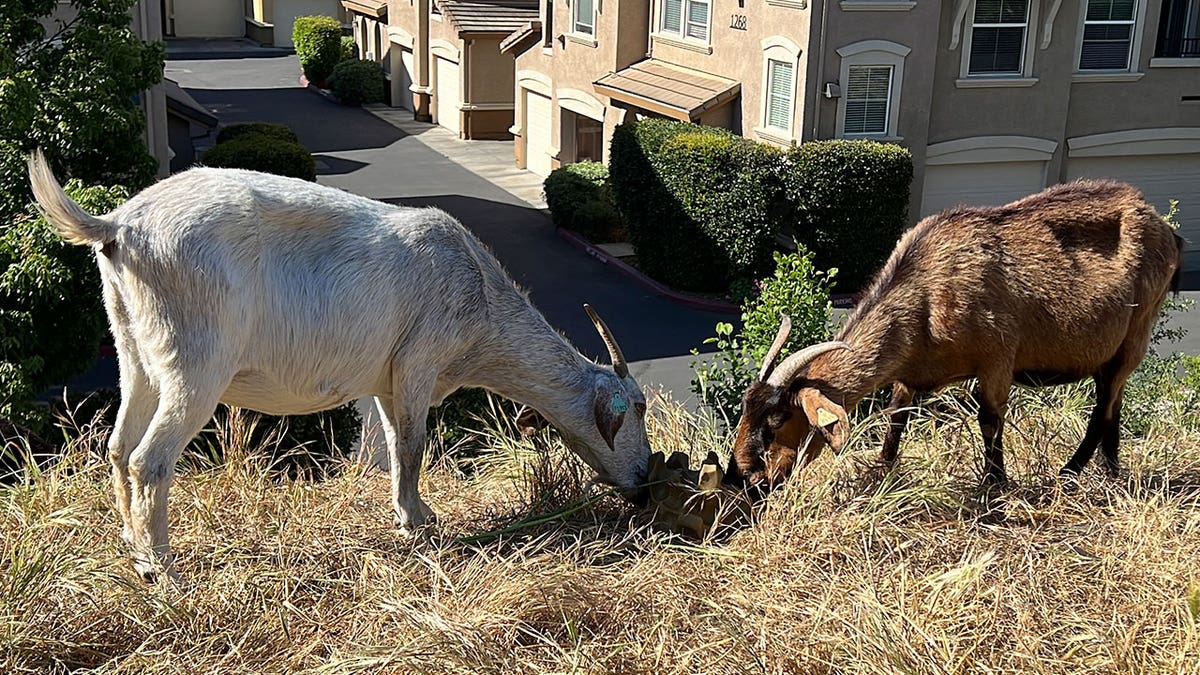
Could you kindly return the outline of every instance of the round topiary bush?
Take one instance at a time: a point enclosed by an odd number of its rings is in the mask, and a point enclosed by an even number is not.
[[[383,101],[385,80],[382,68],[375,62],[355,59],[338,63],[329,79],[330,89],[343,103],[352,104],[377,103]]]
[[[295,132],[285,125],[262,122],[249,122],[232,124],[221,129],[216,139],[217,145],[247,135],[256,135],[265,136],[280,141],[299,144],[299,140]]]
[[[316,164],[311,152],[299,144],[275,139],[267,136],[248,134],[217,145],[204,154],[202,161],[205,166],[245,169],[316,181]]]
[[[339,20],[326,16],[304,16],[295,18],[293,33],[293,43],[305,77],[312,83],[322,87],[342,57],[342,28]]]
[[[544,181],[544,191],[546,200],[554,225],[578,232],[592,242],[603,243],[625,240],[626,236],[623,223],[612,200],[608,168],[601,163],[586,161],[567,165],[554,170]]]

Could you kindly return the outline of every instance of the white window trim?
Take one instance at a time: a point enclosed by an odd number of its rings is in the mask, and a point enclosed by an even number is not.
[[[701,0],[708,4],[708,24],[706,28],[706,39],[702,40],[686,35],[686,29],[688,6],[692,0],[681,0],[680,30],[678,33],[663,31],[662,26],[663,14],[665,6],[665,0],[654,0],[651,30],[651,37],[666,44],[711,54],[712,30],[712,23],[715,0]]]
[[[838,99],[836,122],[836,137],[841,138],[869,138],[877,140],[902,140],[898,133],[898,122],[902,89],[904,80],[904,64],[906,56],[912,51],[909,47],[893,42],[881,40],[866,40],[842,47],[836,50],[841,59],[839,75],[843,96]],[[886,131],[881,134],[854,134],[847,136],[845,132],[846,98],[845,94],[849,79],[849,70],[851,66],[892,66],[892,81],[889,94],[889,105]]]
[[[1032,67],[1034,59],[1035,45],[1034,35],[1037,24],[1040,5],[1039,0],[1027,0],[1028,8],[1020,73],[998,74],[969,74],[970,57],[976,5],[975,0],[966,0],[964,6],[962,32],[962,51],[960,65],[960,79],[958,86],[963,87],[961,80],[1030,80],[1029,85],[1036,83],[1037,79],[1032,77]]]
[[[771,36],[761,41],[762,57],[760,119],[760,123],[753,129],[760,138],[781,145],[794,145],[799,141],[794,134],[797,120],[800,116],[798,112],[800,71],[800,57],[803,50],[794,41],[782,36]],[[768,93],[770,60],[792,64],[792,97],[790,115],[790,128],[782,129],[768,126],[768,114],[769,98]]]
[[[1101,76],[1105,74],[1141,73],[1140,64],[1141,60],[1140,56],[1143,36],[1145,29],[1145,12],[1150,0],[1135,0],[1137,4],[1134,14],[1133,32],[1130,50],[1128,67],[1121,69],[1099,70],[1100,69],[1080,70],[1079,66],[1082,53],[1082,48],[1088,0],[1081,0],[1074,57],[1073,66],[1075,76],[1072,81],[1136,81],[1130,80],[1091,78],[1079,78],[1078,75],[1094,75]]]

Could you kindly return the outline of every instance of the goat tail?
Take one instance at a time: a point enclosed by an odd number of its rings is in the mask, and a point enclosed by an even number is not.
[[[30,156],[28,164],[31,186],[38,209],[61,238],[72,244],[108,244],[115,240],[118,228],[117,224],[89,214],[65,192],[55,177],[43,153],[39,148]]]
[[[1181,288],[1181,277],[1183,262],[1183,255],[1186,241],[1176,233],[1175,238],[1177,253],[1176,266],[1171,281],[1171,290],[1174,295],[1178,295]]]

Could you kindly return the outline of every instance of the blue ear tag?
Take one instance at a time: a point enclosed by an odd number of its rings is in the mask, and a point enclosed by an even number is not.
[[[627,412],[628,406],[620,394],[614,394],[611,403],[611,408],[614,413],[623,414]]]

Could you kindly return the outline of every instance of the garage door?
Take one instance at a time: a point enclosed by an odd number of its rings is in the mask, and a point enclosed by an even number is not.
[[[1167,213],[1170,199],[1180,202],[1177,220],[1181,224],[1180,233],[1188,242],[1184,268],[1191,271],[1200,270],[1200,153],[1095,157],[1068,158],[1066,173],[1069,180],[1079,178],[1111,178],[1127,182],[1139,188],[1160,213]]]
[[[392,76],[394,85],[392,100],[394,106],[409,110],[413,110],[413,94],[411,90],[413,69],[413,52],[393,43],[391,48]]]
[[[927,167],[921,207],[922,217],[958,205],[985,206],[1001,205],[1040,191],[1045,187],[1044,180],[1045,161],[1017,161],[1013,162],[1000,162],[933,165]]]
[[[527,169],[541,176],[548,176],[552,169],[551,149],[552,145],[552,128],[553,112],[551,99],[531,91],[525,89],[525,110],[526,120],[525,124]]]
[[[436,123],[456,133],[460,132],[460,124],[459,67],[457,63],[438,57],[435,62],[436,76],[436,89],[434,93],[436,101]]]

